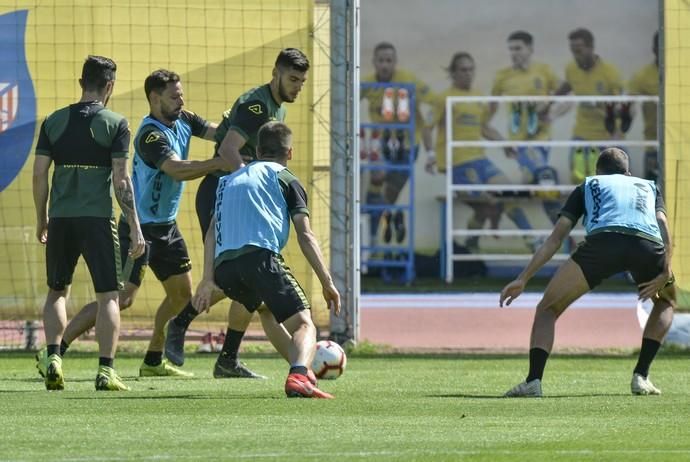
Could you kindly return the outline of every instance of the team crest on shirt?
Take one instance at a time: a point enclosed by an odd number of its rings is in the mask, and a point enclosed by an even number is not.
[[[26,21],[28,10],[19,10],[11,13],[0,15],[0,191],[4,190],[16,177],[26,161],[33,143],[36,121],[36,105],[35,94],[25,55],[25,45],[24,41]]]
[[[152,133],[149,133],[145,140],[145,143],[148,144],[152,143],[160,139],[160,135],[154,132],[150,132]]]
[[[263,113],[262,108],[260,104],[255,104],[248,106],[248,110],[257,115],[259,115]]]

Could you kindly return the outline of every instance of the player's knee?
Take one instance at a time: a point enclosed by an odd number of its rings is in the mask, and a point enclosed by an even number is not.
[[[119,303],[120,311],[122,311],[132,306],[134,302],[135,297],[133,294],[129,294],[122,297],[121,298]]]

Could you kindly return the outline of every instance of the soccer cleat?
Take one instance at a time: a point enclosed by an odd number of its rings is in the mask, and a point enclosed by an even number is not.
[[[404,88],[400,88],[398,91],[397,117],[399,121],[405,123],[409,120],[410,114],[410,110],[409,97],[408,90]]]
[[[317,378],[313,370],[309,369],[308,369],[306,377],[313,386],[317,386]]]
[[[95,381],[95,389],[98,391],[129,391],[130,389],[127,385],[123,383],[121,378],[118,375],[113,368],[105,366],[99,366],[98,372]]]
[[[193,373],[185,371],[167,361],[165,358],[159,365],[153,366],[144,363],[140,366],[139,373],[140,377],[153,377],[157,376],[160,377],[164,376],[173,377],[194,377]]]
[[[165,344],[165,357],[173,364],[177,366],[182,366],[185,360],[184,353],[184,346],[186,329],[178,326],[173,320],[168,323]]]
[[[62,370],[62,360],[60,356],[56,354],[52,354],[47,359],[47,365],[45,375],[45,383],[46,389],[50,391],[55,390],[64,390],[64,378]]]
[[[604,125],[608,133],[612,135],[614,134],[616,127],[616,108],[615,103],[605,103],[605,114]]]
[[[620,109],[621,130],[623,133],[627,133],[630,128],[632,123],[631,104],[629,103],[622,103]]]
[[[510,390],[505,393],[504,397],[542,397],[542,390],[541,383],[540,379],[535,379],[529,382],[523,382],[517,385]]]
[[[242,363],[237,360],[235,360],[228,362],[222,362],[220,359],[216,361],[213,372],[214,378],[240,378],[261,379],[265,379],[268,377],[254,373]]]
[[[322,391],[312,384],[307,376],[300,374],[294,373],[288,375],[285,385],[285,391],[288,398],[299,397],[306,398],[334,399],[333,395]]]
[[[48,361],[47,348],[43,348],[36,353],[35,358],[36,362],[35,366],[38,372],[41,377],[45,377],[48,365]]]
[[[386,88],[384,91],[381,109],[381,114],[385,122],[386,121],[392,121],[394,116],[394,98],[395,92],[394,88]]]
[[[530,136],[534,136],[537,132],[539,127],[539,123],[538,116],[536,108],[536,103],[527,103],[527,134]]]
[[[637,395],[661,395],[661,390],[655,387],[649,379],[637,373],[634,373],[632,378],[631,385],[631,390],[632,394]]]
[[[522,120],[522,106],[520,102],[516,102],[511,104],[510,130],[512,134],[516,134],[520,131]]]

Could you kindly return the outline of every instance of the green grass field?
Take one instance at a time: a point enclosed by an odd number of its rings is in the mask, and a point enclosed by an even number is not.
[[[471,461],[559,460],[572,461],[667,461],[690,460],[690,371],[686,354],[661,354],[653,368],[652,380],[664,391],[662,396],[638,397],[630,395],[629,384],[634,356],[553,356],[543,383],[546,397],[539,399],[503,399],[501,394],[524,377],[527,363],[524,356],[418,356],[350,357],[347,371],[338,381],[322,382],[322,388],[337,395],[333,401],[286,399],[282,390],[287,367],[280,359],[263,355],[244,357],[254,370],[270,376],[269,380],[214,380],[210,374],[215,356],[191,356],[186,367],[197,375],[193,380],[136,379],[141,356],[121,356],[115,366],[133,390],[119,393],[93,391],[96,356],[70,353],[65,357],[66,391],[46,393],[29,354],[5,353],[0,355],[0,461],[166,461],[175,460],[386,461],[390,460]]]

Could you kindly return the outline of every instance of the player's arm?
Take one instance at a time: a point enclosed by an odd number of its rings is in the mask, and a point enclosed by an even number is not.
[[[175,153],[173,153],[159,165],[160,170],[178,181],[183,181],[190,180],[202,177],[210,173],[220,170],[224,170],[226,164],[224,160],[218,157],[201,161],[189,160],[183,160]]]
[[[127,169],[127,157],[112,158],[113,186],[114,194],[122,212],[128,223],[130,230],[130,240],[131,242],[128,253],[130,257],[136,259],[144,253],[145,249],[145,241],[140,226],[135,202],[133,185]]]
[[[501,141],[505,138],[491,125],[490,120],[490,109],[487,109],[482,116],[482,120],[481,133],[484,138],[488,140],[497,141]],[[517,156],[516,150],[512,147],[505,147],[504,150],[506,157],[512,158],[516,158]]]
[[[340,296],[338,291],[327,268],[317,240],[310,227],[308,215],[303,213],[297,213],[292,216],[292,220],[296,231],[298,243],[303,254],[316,274],[323,288],[323,294],[328,306],[336,315],[340,313]]]
[[[218,151],[221,158],[225,161],[226,165],[229,164],[230,170],[228,171],[235,171],[241,168],[245,165],[244,161],[240,153],[241,148],[246,144],[246,138],[237,131],[231,128],[227,132],[219,147]]]
[[[51,151],[52,147],[45,127],[47,119],[42,124],[40,128],[33,168],[33,197],[36,214],[36,236],[39,242],[43,244],[47,243],[47,233],[48,221],[47,204],[49,193],[49,170],[52,162]]]
[[[204,255],[202,279],[198,285],[192,300],[192,304],[198,312],[208,311],[212,303],[213,295],[215,291],[220,291],[214,281],[214,264],[215,254],[216,232],[216,219],[214,215],[211,221],[210,226],[204,240]]]
[[[181,118],[189,124],[192,130],[192,135],[206,140],[213,141],[215,140],[215,136],[218,124],[211,122],[209,122],[195,113],[185,109],[182,111]]]

